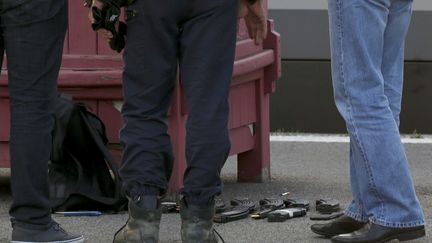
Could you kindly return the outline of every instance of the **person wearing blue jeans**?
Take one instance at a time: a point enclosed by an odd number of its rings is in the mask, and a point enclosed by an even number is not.
[[[408,29],[412,12],[412,0],[329,0],[332,71],[335,103],[346,124],[350,137],[350,173],[353,202],[347,208],[344,216],[328,224],[317,224],[310,227],[314,232],[332,238],[332,242],[384,242],[396,239],[401,241],[415,239],[425,235],[423,212],[415,191],[408,163],[398,129],[402,95],[405,39]]]
[[[57,93],[57,81],[60,67],[67,24],[67,0],[33,0],[29,1],[7,0],[0,0],[0,66],[3,59],[3,54],[6,53],[8,73],[8,86],[10,95],[11,113],[10,147],[11,165],[11,186],[13,199],[10,211],[12,226],[12,242],[64,242],[73,243],[84,242],[84,238],[79,235],[72,235],[63,230],[51,217],[51,205],[49,199],[48,174],[48,163],[50,159],[52,142],[52,133],[54,126],[54,104]]]

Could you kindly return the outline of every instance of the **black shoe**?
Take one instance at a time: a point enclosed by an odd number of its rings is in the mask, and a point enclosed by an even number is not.
[[[369,223],[359,230],[348,234],[343,234],[333,237],[332,240],[333,243],[381,243],[393,240],[405,241],[412,240],[425,236],[425,230],[424,226],[420,226],[407,228],[394,228],[386,227],[375,224]]]
[[[83,236],[73,235],[69,234],[56,223],[54,221],[52,224],[46,227],[46,229],[30,229],[13,224],[12,239],[11,243],[83,243],[84,241]]]
[[[363,227],[366,223],[358,221],[355,220],[350,217],[344,215],[328,223],[324,224],[312,224],[311,229],[314,233],[330,238],[337,235],[343,234],[350,233],[359,229]]]

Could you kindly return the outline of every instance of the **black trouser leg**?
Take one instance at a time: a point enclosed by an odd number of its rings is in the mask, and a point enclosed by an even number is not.
[[[56,98],[58,73],[60,68],[63,46],[67,24],[67,5],[65,1],[60,11],[54,17],[32,23],[18,25],[14,24],[8,25],[7,19],[2,18],[3,25],[2,31],[8,64],[9,87],[11,104],[11,120],[10,143],[11,165],[11,182],[13,197],[13,202],[10,210],[10,214],[14,221],[33,227],[49,224],[51,220],[47,171],[51,151],[53,122],[53,103]],[[19,11],[16,18],[20,18]]]
[[[222,187],[220,173],[228,155],[230,148],[228,125],[229,108],[228,103],[228,97],[233,68],[236,40],[236,26],[238,10],[238,0],[227,0],[217,4],[204,1],[194,4],[195,15],[183,24],[181,36],[181,47],[180,70],[182,83],[186,94],[188,111],[186,150],[187,167],[184,177],[184,187],[182,191],[189,203],[196,204],[206,204],[217,194],[221,193]]]
[[[121,140],[124,147],[123,161],[121,175],[127,190],[132,194],[135,189],[144,194],[154,194],[166,190],[172,167],[172,151],[170,139],[167,133],[167,113],[175,81],[176,68],[179,59],[182,84],[186,92],[189,115],[187,130],[187,154],[188,166],[185,176],[183,192],[189,200],[197,203],[206,202],[221,190],[220,172],[230,149],[227,126],[228,118],[228,95],[233,66],[236,37],[236,29],[238,6],[238,0],[209,1],[190,1],[183,0],[171,2],[136,1],[127,10],[136,14],[128,19],[128,36],[124,55],[125,67],[123,79],[124,83],[124,104],[122,112],[126,124],[121,133]]]
[[[177,64],[177,39],[179,30],[176,21],[175,8],[162,1],[135,1],[135,3],[128,7],[128,11],[136,13],[127,19],[128,31],[124,55],[125,64],[123,78],[124,103],[122,113],[125,124],[120,133],[120,139],[123,146],[123,160],[120,172],[126,191],[130,194],[158,194],[166,190],[171,173],[173,160],[171,141],[167,131],[167,114],[171,99],[171,95],[174,88]]]

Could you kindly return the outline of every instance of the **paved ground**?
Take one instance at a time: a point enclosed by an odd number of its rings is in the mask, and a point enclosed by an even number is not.
[[[256,200],[285,191],[290,191],[295,196],[310,200],[312,202],[319,197],[332,197],[340,200],[343,205],[350,201],[350,192],[348,180],[348,143],[342,143],[277,142],[272,142],[271,146],[272,158],[272,181],[267,183],[236,183],[236,166],[232,157],[223,170],[223,177],[225,184],[224,198],[228,199],[237,196],[249,197]],[[313,222],[306,217],[289,220],[283,223],[270,223],[263,221],[248,219],[215,226],[227,242],[251,242],[264,243],[294,242],[298,243],[319,242],[330,242],[325,239],[319,238],[309,231],[309,227]],[[432,144],[406,144],[407,153],[410,160],[417,191],[427,218],[427,237],[413,242],[432,243]],[[124,214],[90,217],[77,217],[73,218],[55,217],[67,230],[84,233],[89,243],[111,242],[113,233],[123,224],[128,216]],[[11,201],[11,195],[9,189],[8,171],[3,171],[0,175],[0,242],[8,242],[10,231],[7,209]],[[179,214],[163,215],[160,236],[161,242],[180,242]]]

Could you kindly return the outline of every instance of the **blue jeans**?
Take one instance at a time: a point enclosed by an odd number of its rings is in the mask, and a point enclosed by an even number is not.
[[[424,224],[424,216],[415,191],[408,163],[400,137],[399,130],[399,117],[401,106],[403,79],[404,50],[405,38],[409,26],[412,10],[412,0],[329,0],[330,29],[332,58],[332,69],[335,103],[340,113],[345,120],[350,137],[350,171],[353,200],[346,210],[347,215],[357,220],[365,222],[369,221],[373,223],[389,227],[412,227]]]

